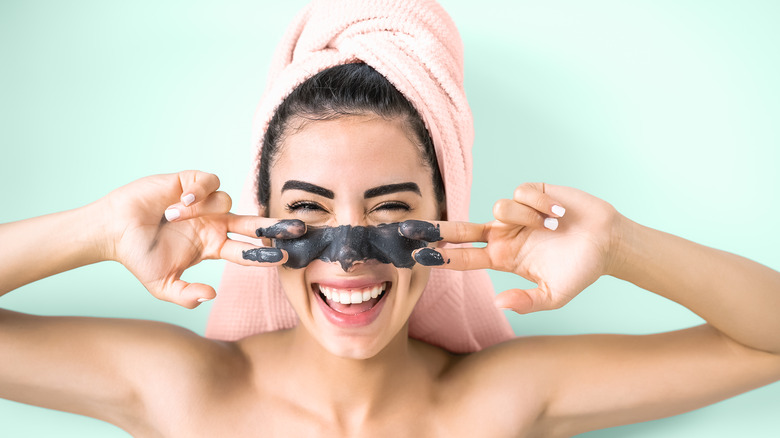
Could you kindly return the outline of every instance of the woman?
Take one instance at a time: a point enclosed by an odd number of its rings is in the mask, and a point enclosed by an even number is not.
[[[68,368],[74,359],[91,383],[71,382],[53,373],[41,386],[56,387],[58,396],[35,402],[57,407],[71,390],[96,391],[79,397],[80,404],[69,407],[117,422],[141,435],[163,423],[176,428],[169,433],[213,435],[206,427],[219,427],[215,433],[231,435],[230,427],[250,426],[252,434],[289,414],[294,417],[281,425],[288,436],[292,426],[309,427],[319,421],[345,431],[368,426],[375,435],[391,422],[396,435],[401,424],[428,436],[429,427],[446,427],[468,436],[489,434],[490,429],[469,430],[477,421],[507,405],[518,409],[490,425],[518,436],[526,427],[548,436],[668,414],[777,378],[777,357],[735,343],[708,326],[679,333],[641,338],[526,339],[466,357],[454,357],[429,346],[405,340],[403,324],[427,274],[425,268],[397,268],[388,264],[365,263],[348,273],[354,277],[374,275],[373,282],[392,284],[377,320],[385,328],[377,333],[340,332],[318,318],[319,297],[309,287],[348,272],[340,266],[316,260],[303,270],[281,268],[287,291],[304,324],[302,328],[250,338],[235,344],[214,343],[155,324],[96,321],[53,321],[53,330],[34,318],[4,314],[13,327],[44,333],[48,341],[61,345],[54,337],[77,338],[95,355],[86,363],[79,362],[84,350],[66,351],[58,362],[68,377],[75,375]],[[532,246],[532,266],[554,271],[529,274],[563,281],[549,286],[564,293],[553,306],[565,301],[602,273],[611,273],[681,300],[731,336],[756,348],[777,351],[777,339],[742,331],[741,308],[768,312],[776,306],[776,272],[633,225],[604,203],[581,192],[549,185],[522,187],[513,201],[495,211],[513,238],[500,234],[502,226],[491,227],[489,260],[466,265],[459,250],[444,253],[448,268],[490,267],[508,270],[529,268],[499,264],[508,260],[502,249],[518,255]],[[310,223],[342,222],[354,211],[370,211],[384,223],[412,219],[436,220],[441,212],[434,191],[430,168],[420,163],[419,150],[399,121],[361,115],[307,123],[284,143],[288,152],[278,159],[271,176],[270,217],[304,217]],[[151,178],[129,185],[90,207],[71,212],[3,227],[3,241],[25,233],[34,237],[15,252],[11,247],[4,254],[4,268],[17,274],[3,289],[101,257],[118,258],[155,291],[146,274],[159,264],[149,262],[184,232],[188,242],[194,226],[206,242],[220,243],[219,255],[239,263],[248,263],[239,253],[248,246],[225,241],[225,229],[252,236],[256,228],[274,225],[276,220],[223,216],[192,221],[186,208],[173,223],[159,225],[164,209],[192,192],[199,213],[228,211],[226,196],[216,193],[216,179],[205,174]],[[674,263],[679,257],[693,272],[684,272],[686,281],[701,277],[687,255],[694,253],[722,268],[724,280],[752,271],[750,293],[768,292],[762,307],[740,301],[724,309],[710,306],[713,295],[729,300],[723,283],[716,284],[706,298],[690,296],[638,269],[636,249],[647,249],[649,240],[656,251],[669,252],[651,272],[668,274],[669,283],[683,274]],[[106,212],[112,212],[97,245],[67,244],[38,266],[40,250],[51,238],[40,234],[40,229],[60,229],[64,238],[81,235],[84,222],[100,223]],[[284,197],[302,194],[283,187],[293,176],[305,181],[300,175],[333,192],[333,199],[348,200],[332,206],[326,197],[282,202]],[[419,191],[394,192],[381,209],[366,209],[365,191],[397,182],[386,180],[390,175],[418,185]],[[647,384],[635,387],[638,404],[625,413],[606,403],[618,396],[625,409],[625,394],[620,394],[622,378]],[[569,261],[596,261],[578,272],[560,264],[560,251],[544,252],[545,245],[558,245],[583,249]],[[146,219],[150,236],[136,238],[126,234],[113,251],[113,231]],[[484,228],[477,225],[462,226],[467,235],[461,237],[448,222],[440,224],[445,241],[476,240]],[[603,393],[585,405],[556,394],[588,394],[588,387],[600,375],[610,382],[596,387]],[[542,222],[522,218],[529,212],[538,219],[553,215],[553,204],[567,208],[556,231],[546,230]],[[614,360],[644,358],[628,375],[615,375]],[[670,369],[672,378],[684,378],[686,390],[669,396],[668,387],[680,389],[680,382],[658,379],[657,369]],[[3,340],[21,355],[32,353],[30,338]],[[193,305],[209,291],[197,286],[185,288],[183,298]],[[126,385],[101,385],[100,380],[114,377],[112,370],[125,377]],[[762,322],[765,333],[778,332],[760,312],[749,319]],[[272,411],[256,425],[245,423],[247,415]],[[250,374],[261,391],[256,394],[241,385]],[[108,340],[102,352],[89,348],[99,337]],[[84,406],[89,399],[114,400],[100,407]],[[324,143],[331,146],[329,155],[311,156],[323,150],[311,145]],[[408,419],[420,412],[429,413],[421,426]],[[218,254],[207,244],[196,258]],[[381,397],[374,412],[364,397]],[[504,302],[525,312],[527,301]],[[413,391],[421,405],[410,405],[407,391]],[[664,398],[665,406],[659,410],[652,392]],[[538,247],[523,239],[551,239]],[[307,163],[289,158],[303,155],[316,158]],[[10,387],[33,398],[38,391]],[[363,175],[345,185],[342,175]],[[720,350],[735,353],[731,358],[717,357]],[[316,408],[298,402],[298,396],[315,403]],[[17,385],[26,383],[17,373],[12,381]],[[139,355],[150,357],[149,363],[137,363]],[[25,256],[26,248],[37,249],[32,256]],[[689,361],[695,369],[678,369]],[[578,364],[574,372],[561,365]],[[734,368],[723,375],[725,363]],[[685,345],[696,342],[695,352]],[[593,360],[593,351],[604,355]]]

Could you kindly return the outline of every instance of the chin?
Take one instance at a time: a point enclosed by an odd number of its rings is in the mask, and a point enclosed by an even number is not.
[[[406,330],[409,317],[427,282],[429,269],[421,267],[410,269],[377,263],[364,263],[346,272],[336,265],[315,260],[306,268],[300,270],[280,272],[280,278],[286,291],[289,299],[299,317],[300,323],[307,331],[325,350],[337,357],[360,360],[370,359],[378,355],[399,336],[408,337]]]
[[[376,357],[388,344],[379,342],[377,339],[357,340],[353,339],[342,339],[330,337],[318,338],[320,345],[332,355],[343,359],[360,360],[367,360]]]

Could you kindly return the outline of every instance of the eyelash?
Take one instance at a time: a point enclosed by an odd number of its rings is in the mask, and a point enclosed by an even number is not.
[[[323,207],[316,203],[308,201],[296,201],[286,205],[285,208],[288,212],[302,211],[326,211]],[[387,202],[376,207],[373,211],[380,210],[397,210],[410,211],[412,210],[410,206],[401,202]]]
[[[319,204],[313,202],[305,201],[297,201],[287,204],[284,208],[289,212],[300,211],[298,210],[313,211],[318,210],[325,211]]]
[[[374,211],[379,210],[395,210],[412,211],[411,207],[407,204],[402,202],[394,202],[392,201],[381,204],[374,209]]]

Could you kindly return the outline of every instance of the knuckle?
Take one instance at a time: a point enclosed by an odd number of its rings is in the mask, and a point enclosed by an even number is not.
[[[465,239],[467,236],[467,231],[468,233],[467,227],[465,223],[457,222],[455,227],[455,231],[456,239],[461,240]]]
[[[465,251],[461,251],[461,254],[460,261],[462,265],[467,267],[472,265],[474,259],[473,254],[469,251],[463,250]]]
[[[499,217],[505,217],[509,207],[511,200],[501,199],[496,201],[493,207],[493,215],[498,218]]]
[[[187,170],[179,173],[179,178],[182,184],[182,185],[190,183],[194,183],[197,182],[198,171],[196,170]]]
[[[217,204],[220,208],[220,210],[229,211],[232,206],[232,198],[225,192],[220,191],[215,193],[215,196]]]
[[[545,211],[547,210],[547,206],[549,202],[549,197],[543,194],[542,194],[535,200],[534,204],[534,208],[539,211]]]
[[[527,182],[522,184],[515,189],[515,195],[519,197],[527,197],[535,193],[543,193],[544,183],[536,182]]]
[[[531,225],[542,225],[544,221],[544,216],[537,211],[532,209],[527,209],[525,216],[526,224]]]
[[[198,171],[196,179],[202,186],[208,190],[216,190],[220,185],[220,181],[217,175],[209,172]]]
[[[516,188],[514,191],[513,196],[515,199],[519,199],[524,198],[527,194],[529,190],[529,183],[524,183]]]

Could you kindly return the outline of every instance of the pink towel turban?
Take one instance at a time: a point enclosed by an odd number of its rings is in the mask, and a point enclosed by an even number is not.
[[[473,123],[463,86],[463,48],[457,29],[447,13],[433,0],[358,0],[336,1],[313,1],[299,13],[290,26],[273,59],[268,85],[253,120],[253,157],[257,166],[263,134],[277,107],[295,87],[322,70],[345,63],[364,62],[386,77],[419,111],[433,140],[445,187],[448,220],[468,221],[472,161]],[[492,303],[493,289],[486,271],[460,272],[434,269],[427,286],[410,318],[409,336],[457,353],[472,352],[514,337],[508,321]],[[205,335],[215,339],[234,340],[256,333],[290,328],[297,324],[297,317],[280,288],[276,268],[246,267],[227,263]],[[256,165],[244,188],[238,210],[240,214],[258,214],[260,208],[256,199]]]

